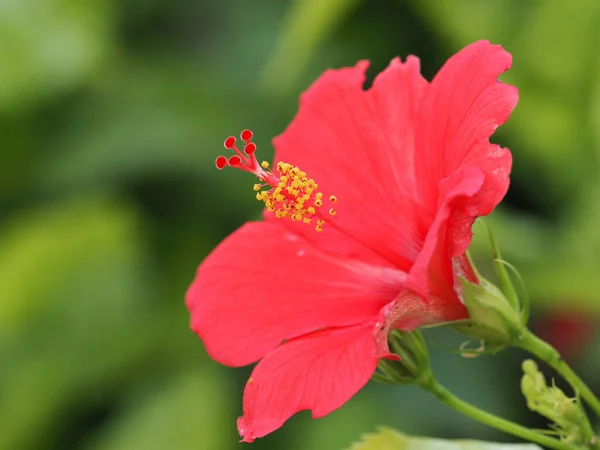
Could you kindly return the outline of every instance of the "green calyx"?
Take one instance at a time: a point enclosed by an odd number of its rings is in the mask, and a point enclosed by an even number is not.
[[[459,323],[454,326],[458,331],[484,341],[488,344],[499,347],[507,345],[521,334],[524,327],[520,313],[512,305],[498,288],[482,278],[479,284],[472,283],[463,278],[460,278],[464,303],[468,311],[470,320],[466,323]]]
[[[497,242],[491,230],[484,222],[480,221],[486,228],[488,232],[496,275],[499,281],[499,288],[481,276],[476,269],[468,254],[469,259],[478,279],[478,283],[473,283],[461,277],[462,299],[469,313],[469,321],[455,324],[454,328],[461,332],[484,342],[487,352],[493,352],[498,351],[518,340],[526,328],[529,315],[529,300],[522,283],[520,276],[514,267],[502,259],[501,253]],[[510,277],[508,269],[521,281],[522,295],[518,295]]]
[[[394,384],[427,384],[433,378],[430,367],[429,358],[429,354],[426,343],[418,329],[411,332],[399,330],[393,330],[388,337],[388,342],[390,351],[399,357],[399,360],[383,359],[379,362],[378,371],[374,377],[375,380]]]

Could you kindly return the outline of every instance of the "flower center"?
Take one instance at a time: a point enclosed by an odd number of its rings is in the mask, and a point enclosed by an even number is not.
[[[337,212],[331,207],[326,214],[320,211],[324,207],[323,193],[318,191],[318,184],[304,172],[297,167],[284,162],[278,162],[275,171],[269,170],[269,164],[266,160],[259,164],[255,155],[256,145],[251,142],[253,134],[249,129],[241,132],[241,139],[244,143],[244,148],[241,152],[236,146],[236,137],[230,136],[225,140],[224,145],[226,149],[232,150],[235,154],[227,158],[223,156],[217,157],[215,164],[220,171],[226,166],[234,167],[253,174],[261,181],[253,186],[257,192],[256,199],[263,202],[268,210],[274,213],[277,218],[289,218],[293,221],[301,221],[308,224],[316,219],[316,231],[321,232],[325,225],[333,219]],[[338,200],[332,194],[328,199],[332,204]]]

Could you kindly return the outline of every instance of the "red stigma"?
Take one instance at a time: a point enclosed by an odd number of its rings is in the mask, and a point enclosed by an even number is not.
[[[228,149],[232,149],[234,147],[236,140],[236,138],[232,136],[231,136],[227,138],[224,143],[224,147]]]
[[[257,148],[256,144],[252,143],[251,139],[253,135],[252,131],[246,129],[241,132],[240,136],[243,142],[244,146],[242,151],[236,145],[236,138],[230,135],[224,142],[224,147],[234,154],[228,157],[224,156],[217,157],[215,164],[217,169],[221,170],[227,166],[237,168],[253,174],[264,181],[269,173],[265,172],[257,160],[254,154]]]
[[[227,158],[224,156],[218,156],[215,162],[217,169],[222,170],[227,164]]]
[[[332,207],[328,216],[318,210],[323,206],[322,193],[317,191],[318,185],[298,168],[287,163],[279,162],[273,172],[269,167],[269,163],[265,161],[260,165],[255,155],[257,147],[251,140],[253,133],[249,130],[244,130],[239,134],[244,144],[242,151],[236,145],[236,137],[230,136],[224,142],[224,146],[234,154],[229,156],[218,156],[215,162],[216,167],[220,170],[227,166],[236,168],[250,173],[257,177],[260,182],[253,185],[257,200],[263,201],[268,211],[274,213],[277,218],[289,218],[293,221],[301,221],[308,224],[314,219],[316,223],[315,231],[321,232],[331,216],[335,216],[336,212]],[[332,203],[336,202],[336,197],[332,195],[328,198]]]
[[[236,166],[240,165],[241,161],[241,158],[238,156],[234,155],[229,158],[228,163],[231,166]]]

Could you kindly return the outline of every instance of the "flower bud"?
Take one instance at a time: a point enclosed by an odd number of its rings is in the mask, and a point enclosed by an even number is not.
[[[433,378],[431,372],[427,346],[420,332],[416,330],[411,332],[399,330],[394,330],[389,335],[388,340],[390,350],[400,359],[382,359],[379,364],[379,370],[385,375],[389,382],[396,384],[412,384],[416,383],[421,385],[430,383]]]
[[[470,319],[468,323],[461,323],[454,325],[456,329],[468,335],[484,341],[489,344],[502,346],[506,345],[521,334],[524,328],[521,315],[497,287],[481,277],[480,284],[474,284],[461,277],[463,301],[468,311]]]
[[[531,360],[525,360],[522,366],[524,373],[521,383],[521,390],[527,401],[528,408],[547,418],[553,422],[553,427],[558,433],[561,441],[575,446],[581,446],[585,448],[596,440],[588,419],[580,403],[578,398],[570,398],[559,388],[554,385],[548,387],[544,375],[539,371],[535,362]]]

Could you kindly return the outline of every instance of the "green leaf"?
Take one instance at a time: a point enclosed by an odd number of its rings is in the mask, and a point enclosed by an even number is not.
[[[369,434],[364,436],[362,441],[353,445],[347,450],[397,450],[406,448],[409,438],[399,433],[392,429],[381,427],[377,433]]]
[[[215,372],[198,367],[165,381],[159,380],[139,395],[126,407],[123,413],[91,439],[92,443],[84,448],[91,450],[128,450],[132,449],[161,450],[169,448],[182,450],[211,449],[219,449],[226,448],[228,442],[234,441],[237,437],[229,409],[232,404],[226,382]]]
[[[0,282],[3,298],[7,300],[0,303],[0,335],[27,324],[39,312],[49,308],[48,297],[62,286],[75,282],[74,277],[82,267],[82,261],[89,262],[92,254],[95,259],[131,253],[136,250],[134,236],[136,224],[135,215],[125,207],[109,200],[88,199],[63,205],[52,206],[20,214],[15,214],[5,221],[0,228]]]
[[[596,315],[600,315],[600,304],[597,300],[600,295],[600,285],[597,281],[598,267],[598,249],[600,249],[600,229],[597,224],[600,219],[600,207],[597,200],[600,193],[600,182],[596,184],[578,198],[574,199],[568,219],[554,234],[545,237],[544,251],[537,258],[526,265],[519,267],[531,295],[542,300],[545,308],[564,310],[567,298],[570,309]]]
[[[0,93],[0,110],[13,109],[20,109],[61,91],[72,88],[93,75],[111,52],[113,45],[112,31],[115,23],[114,7],[111,0],[9,0],[0,2]]]
[[[126,204],[109,199],[86,197],[76,201],[46,205],[35,210],[13,214],[0,229],[0,282],[3,300],[0,304],[0,398],[0,423],[4,424],[0,437],[0,448],[41,448],[50,434],[65,422],[64,405],[97,401],[108,394],[136,365],[147,364],[164,340],[164,315],[148,300],[155,287],[146,273],[146,254],[139,233],[139,216]]]
[[[70,188],[80,190],[87,186],[110,186],[124,178],[140,177],[149,172],[184,172],[198,175],[203,170],[213,172],[215,159],[225,137],[238,131],[233,124],[245,121],[240,111],[244,110],[245,101],[237,101],[235,108],[231,107],[238,92],[228,92],[217,80],[199,78],[197,73],[187,65],[176,65],[165,59],[153,64],[133,65],[104,82],[102,95],[90,95],[79,103],[62,135],[56,138],[47,155],[41,155],[37,162],[35,186],[41,190]],[[196,117],[204,117],[199,123]],[[179,82],[171,83],[176,78]]]
[[[360,0],[296,0],[291,6],[286,19],[282,28],[283,32],[280,37],[273,53],[264,68],[261,76],[263,85],[274,91],[284,93],[291,88],[309,59],[318,47],[338,26],[349,13],[359,4]]]
[[[411,437],[400,433],[390,428],[380,428],[378,432],[364,436],[363,440],[348,448],[348,450],[530,450],[541,449],[537,446],[532,444],[507,444],[493,443],[471,440],[449,440],[421,437]]]

